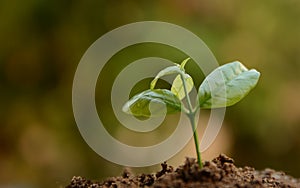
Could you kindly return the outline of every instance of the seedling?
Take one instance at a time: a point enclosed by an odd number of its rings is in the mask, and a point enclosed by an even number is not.
[[[244,65],[237,61],[220,66],[211,72],[203,81],[198,90],[197,101],[193,107],[189,94],[194,86],[193,80],[191,76],[185,72],[185,66],[190,58],[186,58],[181,64],[175,64],[160,71],[150,84],[150,89],[144,91],[134,96],[128,101],[124,105],[122,110],[127,113],[136,116],[148,117],[153,116],[163,115],[164,113],[160,105],[166,105],[167,110],[167,114],[183,111],[187,116],[192,126],[194,140],[199,167],[202,168],[201,155],[199,148],[198,135],[196,130],[196,115],[199,109],[209,109],[227,107],[235,104],[247,95],[256,85],[260,76],[260,73],[254,69],[248,70]],[[170,90],[166,89],[154,89],[157,82],[162,76],[176,74]],[[151,107],[149,110],[149,105],[151,102]],[[184,99],[186,104],[183,103]]]

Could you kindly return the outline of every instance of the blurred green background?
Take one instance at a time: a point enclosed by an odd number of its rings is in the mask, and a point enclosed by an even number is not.
[[[209,0],[119,1],[63,1],[35,0],[19,1],[0,1],[0,123],[0,187],[6,185],[17,185],[21,187],[57,187],[68,184],[73,175],[81,175],[93,180],[121,174],[123,167],[106,161],[91,150],[81,137],[73,117],[71,98],[72,81],[77,65],[85,51],[94,41],[107,32],[122,25],[138,21],[152,20],[169,22],[182,26],[196,34],[207,44],[221,65],[234,60],[239,60],[249,67],[254,67],[262,73],[258,86],[240,103],[227,109],[224,125],[212,151],[204,151],[204,159],[208,160],[219,153],[224,152],[235,159],[238,165],[249,165],[261,169],[268,167],[283,171],[296,177],[300,177],[300,15],[300,0],[255,0],[249,1],[231,0],[225,1]],[[121,64],[152,55],[163,57],[179,63],[185,56],[181,53],[165,47],[153,44],[145,44],[140,49],[138,45],[124,50],[114,60]],[[109,106],[110,92],[98,92],[100,90],[107,91],[97,85],[97,105],[107,106],[107,111],[99,112],[100,116],[105,116],[107,121],[114,123],[114,117]],[[172,160],[171,164],[179,164],[184,160],[184,156],[196,156],[189,149],[185,149]],[[158,170],[156,166],[151,168],[143,168],[135,169],[137,173]],[[110,81],[118,70],[111,74],[103,73]],[[103,87],[109,88],[112,82],[108,82]],[[142,83],[138,89],[144,88]],[[110,66],[109,71],[115,68]]]

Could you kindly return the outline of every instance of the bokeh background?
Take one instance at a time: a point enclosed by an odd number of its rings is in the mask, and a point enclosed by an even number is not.
[[[71,98],[72,83],[74,74],[81,57],[90,45],[103,34],[122,25],[138,21],[153,20],[170,22],[184,27],[196,34],[207,44],[221,64],[235,60],[239,60],[249,67],[254,67],[262,73],[258,86],[243,101],[227,109],[224,124],[218,138],[210,149],[203,153],[204,159],[209,160],[221,153],[225,153],[234,158],[238,165],[248,165],[261,169],[268,167],[283,171],[296,177],[300,177],[300,23],[300,0],[257,0],[247,1],[231,0],[225,1],[209,0],[119,1],[52,1],[48,0],[8,1],[0,1],[0,187],[10,186],[21,187],[59,187],[67,184],[73,175],[80,175],[92,179],[102,179],[109,176],[119,175],[124,167],[106,161],[89,148],[80,135],[73,117]],[[153,55],[179,62],[185,57],[182,53],[164,46],[152,44],[129,47],[116,55],[113,61],[122,63]],[[107,82],[98,85],[96,101],[98,106],[104,106],[108,109],[98,113],[114,126],[115,120],[111,110],[109,90],[111,82]],[[183,161],[185,156],[195,156],[192,142],[184,150],[170,160],[170,164],[178,165]],[[100,77],[110,80],[119,72],[118,67],[111,66]],[[159,165],[147,168],[133,168],[134,173],[158,171]],[[128,138],[127,132],[123,133],[117,128],[108,128],[116,135],[120,135],[120,140]],[[135,89],[142,90],[147,80]],[[196,84],[200,84],[200,79]]]

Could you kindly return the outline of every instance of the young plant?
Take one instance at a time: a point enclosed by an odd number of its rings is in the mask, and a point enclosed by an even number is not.
[[[174,65],[167,67],[159,72],[155,78],[152,81],[149,89],[138,94],[125,103],[122,110],[127,113],[136,116],[141,116],[146,117],[162,115],[165,113],[162,110],[161,105],[165,105],[167,109],[167,114],[183,111],[189,119],[192,127],[194,140],[199,167],[202,168],[201,155],[199,148],[198,137],[196,129],[196,114],[200,108],[205,109],[220,108],[234,105],[247,95],[256,85],[260,76],[260,73],[253,69],[249,70],[243,65],[237,61],[220,66],[211,72],[204,80],[198,89],[197,104],[193,107],[189,94],[192,90],[194,86],[193,80],[191,76],[185,72],[185,66],[190,58],[186,58],[180,65],[174,63]],[[159,78],[172,74],[176,75],[171,87],[171,90],[165,89],[155,89],[155,86]],[[186,105],[182,102],[184,98],[186,101]],[[151,110],[148,108],[151,102]]]

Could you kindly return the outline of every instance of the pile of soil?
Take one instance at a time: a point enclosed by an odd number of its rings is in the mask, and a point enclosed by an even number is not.
[[[70,183],[66,188],[96,188],[101,187],[105,188],[142,187],[146,187],[163,188],[167,187],[178,188],[184,187],[195,188],[248,188],[300,188],[300,179],[296,179],[288,175],[283,172],[279,172],[271,169],[266,169],[262,171],[258,171],[250,167],[235,167],[233,159],[232,159],[222,154],[211,161],[205,161],[201,170],[194,158],[187,158],[184,165],[180,166],[175,170],[165,162],[166,163],[161,164],[162,170],[154,174],[143,174],[135,176],[130,173],[128,169],[125,169],[122,176],[109,178],[100,183],[91,181],[81,177],[73,177]]]

